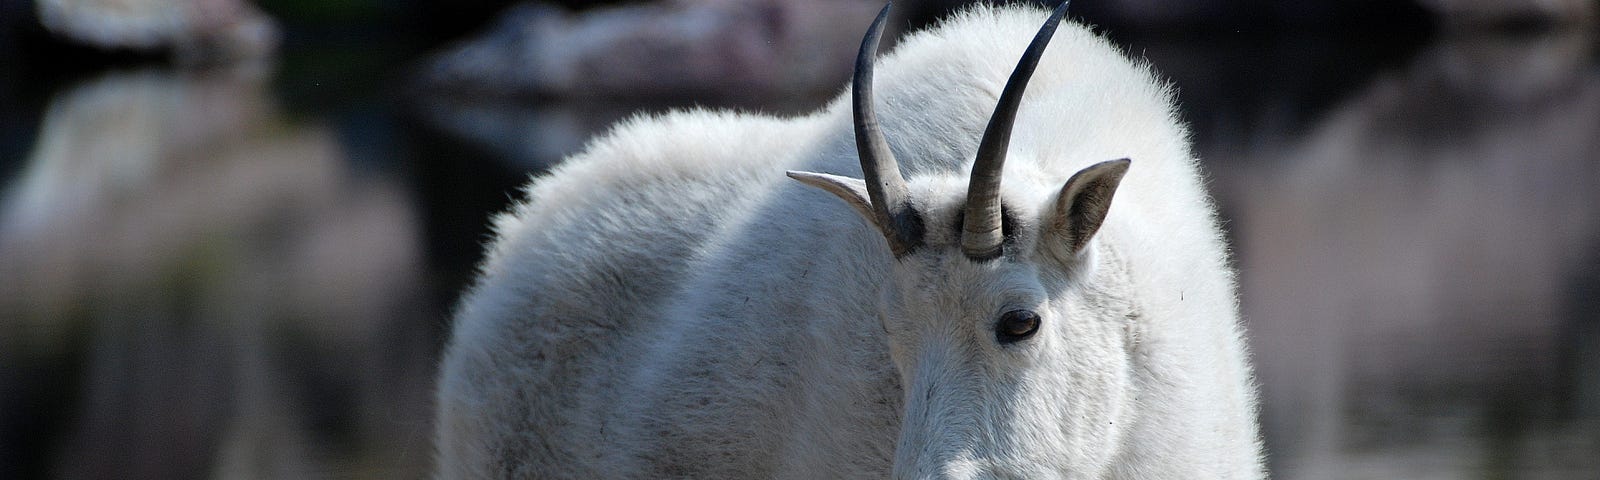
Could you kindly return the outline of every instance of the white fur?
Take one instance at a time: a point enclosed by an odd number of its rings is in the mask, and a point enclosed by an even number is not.
[[[847,95],[812,116],[788,119],[720,112],[689,111],[627,121],[527,188],[528,200],[494,221],[497,234],[477,283],[459,309],[439,386],[438,475],[447,478],[1030,478],[1237,479],[1262,477],[1251,379],[1243,349],[1228,255],[1166,86],[1149,71],[1080,25],[1063,24],[1034,75],[1016,121],[1002,198],[1020,222],[1017,255],[979,264],[962,255],[955,227],[975,147],[1005,79],[1047,13],[1029,8],[975,8],[908,38],[878,62],[878,114],[927,226],[926,245],[897,260],[878,231],[844,201],[784,178],[790,168],[858,177]],[[1042,253],[1038,229],[1066,178],[1094,162],[1125,157],[1133,159],[1103,226],[1081,255],[1064,259]],[[1005,347],[994,340],[994,318],[1014,307],[1034,309],[1045,319],[1037,336]]]

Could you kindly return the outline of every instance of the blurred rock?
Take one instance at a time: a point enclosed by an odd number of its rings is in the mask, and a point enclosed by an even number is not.
[[[506,11],[488,31],[448,49],[426,64],[421,82],[434,88],[500,95],[543,97],[759,97],[788,92],[839,88],[847,77],[860,34],[881,2],[870,0],[671,0],[598,8],[575,13],[544,3],[524,3]],[[1359,30],[1394,33],[1430,29],[1433,24],[1461,27],[1494,26],[1519,23],[1592,25],[1596,15],[1596,2],[1585,0],[1324,0],[1293,2],[1266,0],[1117,0],[1074,5],[1074,17],[1116,29],[1155,31],[1193,30],[1318,32],[1328,34]],[[956,0],[906,0],[899,3],[885,44],[892,44],[896,29],[932,21],[973,2]],[[1027,3],[1054,4],[1051,0],[1032,0]]]
[[[37,0],[37,16],[45,28],[57,35],[92,46],[110,50],[123,49],[145,51],[170,50],[179,61],[188,63],[262,57],[274,51],[279,41],[279,29],[272,20],[247,0]]]
[[[1432,13],[1452,24],[1463,25],[1520,22],[1531,22],[1562,24],[1592,24],[1596,19],[1598,4],[1592,0],[1416,0]]]
[[[637,113],[638,106],[633,104],[609,104],[602,102],[583,102],[579,104],[547,103],[543,104],[497,101],[493,99],[477,99],[469,97],[425,96],[416,101],[415,110],[423,122],[434,130],[487,151],[511,169],[532,173],[547,169],[581,148],[591,137],[617,122]]]
[[[574,97],[641,97],[725,95],[750,97],[769,96],[776,93],[838,88],[847,77],[860,34],[881,3],[861,0],[754,0],[678,0],[659,3],[622,6],[572,13],[541,3],[522,4],[507,11],[487,32],[452,48],[427,64],[422,81],[429,86],[511,95]]]
[[[0,468],[0,476],[66,478],[419,478],[428,461],[435,326],[444,319],[422,300],[424,276],[415,207],[396,179],[354,169],[329,128],[288,122],[267,97],[265,70],[239,69],[113,73],[63,93],[49,106],[36,147],[23,170],[0,190],[0,366],[47,370],[53,375],[0,375],[0,461],[27,450],[44,458],[21,457],[44,466]],[[14,428],[34,418],[59,419],[24,445],[6,444]],[[48,402],[60,390],[72,391],[71,402]]]
[[[514,171],[533,172],[544,170],[578,151],[594,136],[602,133],[616,123],[634,115],[644,115],[676,108],[726,108],[780,115],[806,113],[817,109],[837,93],[831,91],[770,95],[765,98],[746,98],[733,101],[697,101],[689,99],[619,102],[598,99],[534,102],[505,101],[491,96],[453,95],[419,95],[412,105],[417,116],[432,129],[490,152],[493,158]]]
[[[1596,3],[1590,0],[1309,0],[1288,2],[1277,0],[1112,0],[1096,2],[1084,2],[1073,6],[1076,12],[1092,17],[1096,21],[1134,29],[1234,29],[1263,30],[1292,29],[1298,32],[1315,31],[1328,34],[1328,29],[1395,28],[1410,22],[1412,28],[1422,27],[1421,23],[1428,22],[1465,26],[1495,26],[1509,23],[1528,22],[1547,24],[1587,24],[1595,21]]]
[[[1236,238],[1243,300],[1263,395],[1263,418],[1277,478],[1583,478],[1600,470],[1600,459],[1586,452],[1600,451],[1600,422],[1573,392],[1594,390],[1594,372],[1576,369],[1600,364],[1599,314],[1591,309],[1600,262],[1600,110],[1600,70],[1595,69],[1595,39],[1581,31],[1561,34],[1446,37],[1399,70],[1380,75],[1366,88],[1336,106],[1304,132],[1247,131],[1230,152],[1202,152],[1202,159],[1244,155],[1243,170],[1216,169],[1218,194]]]

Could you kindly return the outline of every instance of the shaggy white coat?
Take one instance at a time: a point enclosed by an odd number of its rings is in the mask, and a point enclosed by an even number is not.
[[[691,111],[629,120],[527,187],[527,199],[494,221],[496,235],[476,286],[459,306],[438,389],[437,474],[444,478],[994,478],[1245,479],[1262,477],[1251,375],[1242,343],[1228,254],[1166,83],[1082,25],[1062,25],[1025,93],[1011,143],[1001,198],[1018,224],[1014,255],[979,264],[961,254],[957,225],[974,151],[1004,82],[1047,12],[1029,8],[975,8],[908,38],[878,62],[876,89],[879,118],[926,223],[926,245],[897,260],[876,228],[839,198],[785,178],[786,169],[859,177],[847,93],[815,115],[789,119],[725,112]],[[1101,229],[1081,254],[1061,256],[1039,242],[1055,196],[1068,176],[1091,164],[1124,156],[1133,160]],[[995,342],[994,321],[1002,313],[1019,307],[1038,311],[1044,322],[1035,337],[1006,346]]]

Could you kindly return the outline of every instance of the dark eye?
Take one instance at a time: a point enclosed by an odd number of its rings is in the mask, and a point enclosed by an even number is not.
[[[1040,326],[1041,320],[1040,316],[1032,311],[1024,310],[1013,310],[1002,315],[996,325],[996,337],[999,343],[1008,344],[1028,338],[1035,334]]]

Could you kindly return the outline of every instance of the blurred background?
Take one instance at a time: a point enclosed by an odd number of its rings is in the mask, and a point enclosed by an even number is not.
[[[429,469],[432,380],[452,305],[480,256],[487,216],[503,208],[527,176],[547,169],[613,122],[636,112],[702,105],[790,115],[815,109],[842,89],[859,38],[880,0],[726,0],[513,2],[498,0],[0,0],[0,478],[421,478]],[[1600,8],[1591,0],[1079,0],[1072,11],[1173,80],[1234,244],[1263,403],[1262,420],[1273,475],[1285,479],[1600,479]],[[965,3],[952,0],[900,0],[894,28],[914,29]]]

